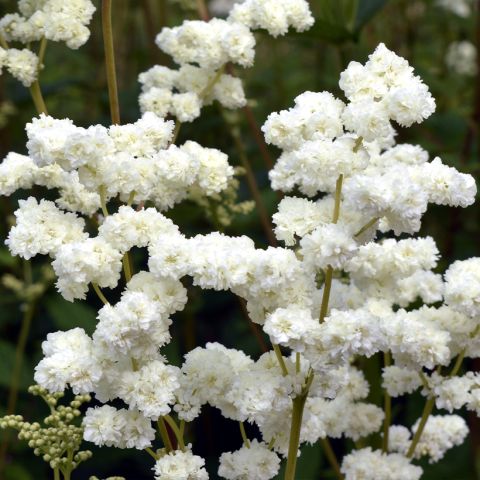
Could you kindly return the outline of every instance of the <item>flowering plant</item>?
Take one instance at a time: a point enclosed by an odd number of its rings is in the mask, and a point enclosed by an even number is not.
[[[48,116],[37,78],[42,63],[28,48],[20,56],[7,42],[64,41],[73,49],[85,43],[94,6],[90,2],[20,1],[20,14],[7,15],[0,23],[4,61],[10,73],[31,88],[39,113],[26,127],[28,156],[10,152],[0,165],[0,193],[7,197],[19,189],[46,188],[50,199],[32,196],[20,201],[6,243],[11,253],[27,261],[39,255],[50,256],[58,292],[68,302],[83,301],[91,288],[102,302],[92,336],[80,326],[47,334],[31,392],[44,398],[51,410],[44,427],[12,414],[1,419],[0,428],[13,427],[51,467],[55,478],[68,480],[78,464],[92,456],[80,443],[145,451],[153,458],[153,477],[162,480],[199,480],[209,478],[205,462],[186,439],[186,427],[199,417],[205,404],[215,408],[227,419],[239,423],[243,445],[236,451],[222,453],[217,470],[220,478],[258,480],[276,479],[283,461],[285,480],[294,480],[303,445],[321,443],[338,479],[420,479],[423,470],[414,460],[439,461],[450,448],[463,442],[469,432],[465,420],[454,410],[480,411],[480,381],[475,371],[459,376],[464,358],[479,357],[480,259],[456,260],[443,274],[436,272],[440,253],[432,236],[416,237],[428,204],[468,207],[475,201],[476,187],[473,177],[455,170],[417,145],[397,143],[395,128],[421,123],[435,112],[435,101],[428,88],[407,61],[380,43],[364,63],[350,62],[339,78],[343,101],[329,92],[306,92],[296,97],[294,107],[270,114],[262,126],[265,141],[282,151],[269,174],[272,188],[283,194],[273,221],[272,247],[258,248],[249,236],[228,236],[220,231],[232,216],[252,210],[251,202],[236,203],[236,172],[225,153],[190,140],[180,144],[178,137],[182,123],[193,122],[213,101],[230,110],[247,106],[244,88],[232,66],[250,67],[254,62],[256,40],[253,31],[262,28],[274,37],[307,30],[315,23],[306,0],[247,0],[234,6],[226,19],[185,20],[182,25],[161,30],[155,43],[180,67],[155,66],[139,75],[141,119],[120,125],[111,24],[111,0],[101,2],[112,124],[78,127],[70,120]],[[172,315],[186,308],[190,283],[204,290],[230,291],[244,303],[249,317],[269,337],[272,347],[257,359],[214,341],[191,349],[178,366],[169,362],[163,352],[171,340]],[[207,234],[185,235],[167,214],[174,206],[189,198],[210,209],[220,228]],[[418,390],[425,399],[423,415],[411,426],[392,424],[392,399]],[[382,355],[383,407],[368,401],[370,385],[361,367],[361,359]],[[337,461],[328,438],[344,437],[358,445]],[[147,249],[147,265],[136,265],[131,256],[134,249]],[[380,433],[377,448],[358,443],[373,433]],[[57,403],[68,389],[76,396],[67,408]],[[248,436],[244,424],[256,425],[255,439]],[[449,414],[431,415],[435,406]]]

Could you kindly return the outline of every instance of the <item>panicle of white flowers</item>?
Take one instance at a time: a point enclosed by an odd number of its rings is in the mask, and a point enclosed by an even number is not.
[[[298,31],[308,30],[314,22],[308,3],[304,0],[248,0],[241,3],[230,5],[232,9],[227,19],[214,18],[208,21],[196,20],[185,20],[181,26],[170,28],[166,27],[156,36],[156,44],[180,66],[178,70],[158,65],[139,75],[142,91],[139,101],[142,112],[153,112],[162,118],[169,114],[177,118],[178,122],[190,122],[199,117],[202,107],[209,105],[215,100],[226,108],[235,109],[245,106],[247,102],[241,79],[224,72],[226,64],[235,64],[245,68],[253,66],[256,42],[252,30],[260,28],[267,29],[272,36],[285,35],[291,26]]]
[[[91,0],[70,0],[66,2],[62,0],[48,0],[44,1],[20,0],[18,4],[19,13],[7,14],[0,21],[0,33],[7,42],[14,41],[27,44],[44,38],[56,42],[65,42],[69,48],[76,49],[85,44],[90,35],[89,24],[96,9]]]
[[[68,300],[84,299],[89,288],[117,288],[124,255],[134,248],[146,248],[149,268],[128,279],[117,303],[111,304],[104,298],[94,333],[89,337],[82,328],[49,334],[42,346],[44,357],[36,367],[35,380],[51,393],[70,388],[77,394],[93,394],[102,405],[89,409],[83,421],[85,439],[98,445],[143,449],[151,445],[155,435],[151,423],[174,412],[181,421],[193,421],[207,403],[233,421],[256,423],[262,439],[222,456],[219,474],[227,478],[271,478],[277,474],[280,456],[287,456],[295,400],[304,397],[304,420],[299,427],[300,443],[313,443],[328,437],[358,440],[382,429],[384,410],[366,401],[370,387],[362,372],[351,365],[355,358],[386,352],[394,362],[382,372],[384,388],[392,397],[412,392],[421,386],[440,408],[480,410],[480,393],[475,375],[448,378],[422,371],[448,365],[457,357],[480,355],[480,334],[476,321],[480,312],[480,260],[476,258],[455,262],[443,276],[436,272],[440,254],[432,237],[407,238],[419,230],[428,203],[466,207],[475,201],[475,179],[429,157],[420,146],[395,145],[392,121],[406,127],[431,115],[435,104],[427,88],[406,61],[380,44],[365,65],[351,63],[339,80],[349,102],[345,104],[327,92],[300,94],[292,109],[270,115],[263,128],[267,140],[284,150],[271,174],[272,187],[288,192],[298,186],[300,192],[316,200],[285,196],[273,218],[277,236],[287,247],[258,248],[248,236],[232,237],[216,232],[187,237],[162,213],[190,195],[216,198],[228,189],[234,173],[225,154],[190,141],[178,147],[172,143],[174,124],[149,111],[134,124],[80,128],[67,119],[60,120],[43,115],[27,124],[28,156],[9,154],[0,167],[0,194],[38,185],[54,190],[55,202],[30,198],[21,202],[7,244],[11,252],[24,258],[50,254],[60,293]],[[270,351],[255,360],[240,351],[213,342],[186,353],[182,366],[169,365],[160,350],[170,342],[171,316],[184,308],[188,298],[182,282],[187,275],[200,289],[228,290],[245,300],[250,318],[262,327],[273,343],[290,350],[291,355]],[[245,61],[242,39],[253,38],[247,26],[231,20],[206,22],[186,21],[182,27],[163,30],[158,40],[185,68],[217,70],[227,61]],[[411,430],[392,432],[390,453],[361,449],[346,456],[341,467],[346,478],[418,479],[422,471],[406,458],[418,423]],[[415,450],[415,459],[425,454],[436,460],[466,437],[466,428],[455,416],[431,418]],[[155,478],[208,478],[202,459],[180,444],[178,449],[156,453]],[[180,76],[177,72],[158,67],[141,78],[146,89],[171,89]],[[278,10],[294,26],[295,11],[301,16],[303,1],[279,2]],[[270,2],[249,0],[235,8],[258,12]],[[99,225],[97,237],[86,234],[84,216],[93,217]],[[377,232],[392,232],[391,236],[375,243]],[[117,409],[108,402],[121,399],[127,408]],[[108,208],[118,200],[124,204],[110,214]]]

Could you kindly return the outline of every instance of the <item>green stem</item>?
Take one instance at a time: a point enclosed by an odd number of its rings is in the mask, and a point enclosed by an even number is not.
[[[104,216],[105,217],[109,216],[109,212],[107,207],[106,196],[106,189],[104,185],[99,186],[99,192],[101,204],[101,209]]]
[[[160,417],[157,423],[159,432],[167,452],[168,453],[174,450],[173,447],[168,431],[166,427],[165,421],[163,417]]]
[[[334,210],[332,219],[332,223],[336,224],[338,222],[340,214],[341,198],[342,189],[343,181],[343,174],[340,174],[336,182],[335,198],[334,203]]]
[[[131,280],[132,276],[132,273],[130,263],[130,257],[128,252],[126,252],[123,257],[122,260],[125,278],[125,279],[127,283]]]
[[[39,71],[42,69],[45,56],[46,49],[47,47],[48,41],[46,37],[43,37],[40,42],[40,46],[38,54],[39,61],[38,59],[38,67]]]
[[[329,264],[326,269],[325,276],[325,280],[321,306],[320,311],[320,318],[319,320],[322,324],[328,312],[329,300],[330,296],[333,277],[333,269]],[[337,225],[340,216],[341,198],[342,189],[343,181],[343,174],[340,174],[336,182],[335,196],[334,203],[334,209],[332,217],[332,223]]]
[[[48,116],[47,108],[41,91],[39,82],[37,79],[29,88],[30,93],[36,109],[39,114],[43,113]]]
[[[205,99],[211,92],[215,85],[221,77],[223,74],[225,70],[225,65],[223,65],[217,70],[215,74],[209,81],[205,87],[200,93],[199,96],[201,100]]]
[[[380,218],[379,217],[375,217],[368,222],[362,227],[354,234],[354,237],[358,237],[366,231],[373,226],[378,222]]]
[[[181,122],[177,120],[173,134],[171,144],[175,144],[177,140],[182,124]]]
[[[158,456],[156,454],[151,448],[147,447],[144,450],[152,457],[156,460],[158,460]]]
[[[247,448],[250,448],[250,442],[246,434],[246,433],[243,421],[239,421],[239,426],[242,438],[243,441]]]
[[[285,363],[280,349],[278,345],[274,344],[272,344],[275,353],[281,369],[282,371],[283,376],[287,376],[288,374],[288,370]]]
[[[417,429],[412,440],[411,444],[407,453],[407,458],[412,458],[415,452],[415,448],[416,448],[423,432],[429,417],[434,407],[435,401],[435,397],[430,397],[425,404],[421,419]]]
[[[334,471],[338,479],[341,480],[344,478],[341,472],[335,453],[332,448],[330,442],[327,437],[321,439],[322,446],[325,454],[330,465]]]
[[[313,380],[313,374],[310,370],[305,386],[300,394],[292,400],[292,414],[287,461],[286,469],[285,473],[284,480],[295,480],[295,476],[297,457],[300,440],[300,435],[305,404],[308,396],[310,386]]]
[[[2,35],[0,33],[0,46],[5,49],[9,49],[9,45],[8,44]]]
[[[109,98],[111,116],[112,124],[120,124],[120,113],[118,95],[118,91],[116,74],[112,24],[112,0],[102,0],[102,26],[105,56],[106,73],[107,79]]]
[[[385,388],[384,395],[384,409],[385,415],[383,427],[383,431],[382,450],[384,453],[388,453],[389,433],[389,429],[391,421],[391,398],[386,389]],[[390,352],[384,352],[384,363],[385,367],[391,366],[391,356]]]
[[[320,313],[320,323],[323,323],[328,311],[329,301],[330,296],[333,277],[333,268],[328,264],[325,274],[325,280],[321,306]]]
[[[58,467],[53,470],[54,476],[54,480],[60,480],[60,472]]]
[[[175,421],[170,415],[167,415],[163,417],[170,427],[174,433],[178,443],[178,446],[183,450],[185,450],[185,446],[182,434]]]
[[[465,358],[466,350],[463,350],[458,356],[454,365],[451,372],[450,371],[449,377],[452,377],[456,375],[459,371],[463,362],[464,358]]]
[[[105,296],[104,295],[97,283],[92,283],[92,286],[95,292],[101,301],[106,305],[110,304],[109,303],[109,302]]]

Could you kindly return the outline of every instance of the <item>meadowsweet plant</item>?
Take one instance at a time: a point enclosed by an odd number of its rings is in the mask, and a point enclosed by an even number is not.
[[[50,332],[42,345],[43,357],[35,368],[36,391],[52,406],[69,389],[76,397],[69,410],[53,410],[50,421],[59,425],[44,438],[36,426],[33,442],[54,470],[55,478],[70,478],[71,466],[87,458],[71,456],[80,446],[79,431],[86,443],[122,449],[137,449],[152,466],[152,477],[158,480],[208,480],[206,464],[186,435],[186,424],[197,421],[207,403],[240,427],[241,447],[218,458],[217,475],[228,480],[265,480],[277,478],[283,463],[285,480],[294,480],[303,445],[320,442],[338,479],[413,480],[421,478],[422,468],[415,461],[423,457],[435,463],[469,434],[465,420],[453,412],[463,407],[480,413],[480,380],[474,371],[460,375],[463,360],[480,355],[480,258],[456,261],[443,274],[438,272],[439,253],[433,237],[416,237],[429,204],[466,207],[475,201],[475,179],[433,158],[420,146],[396,143],[396,128],[419,124],[435,112],[435,99],[407,61],[380,43],[364,63],[351,62],[340,76],[341,99],[328,92],[304,92],[290,109],[270,114],[262,127],[265,140],[282,151],[270,174],[271,187],[284,195],[272,219],[279,246],[260,249],[247,234],[233,238],[218,231],[186,237],[165,212],[189,197],[206,208],[214,201],[225,209],[219,223],[228,226],[230,211],[238,213],[252,206],[236,207],[234,170],[225,153],[190,140],[176,144],[180,124],[200,117],[202,108],[214,101],[234,110],[247,104],[244,90],[231,65],[250,67],[254,62],[255,29],[264,29],[275,38],[293,28],[301,32],[315,22],[305,0],[248,0],[234,5],[226,19],[187,20],[180,26],[162,29],[155,43],[179,65],[178,69],[156,66],[140,75],[142,117],[134,123],[120,125],[111,36],[111,2],[102,2],[112,126],[77,127],[70,119],[58,119],[43,113],[26,125],[28,156],[10,152],[0,165],[0,193],[6,196],[37,185],[51,190],[49,200],[32,196],[20,201],[6,243],[12,255],[28,260],[39,255],[50,256],[59,294],[68,302],[83,301],[90,289],[103,301],[91,336],[79,325],[67,331]],[[172,365],[164,355],[174,314],[184,309],[188,301],[187,278],[202,290],[230,291],[245,303],[250,319],[261,327],[271,342],[271,349],[257,358],[214,341],[186,353],[182,364]],[[422,416],[412,425],[393,424],[391,399],[419,391],[426,401]],[[378,354],[382,356],[383,406],[367,402],[370,386],[358,360]],[[24,20],[4,21],[2,28],[17,40],[22,26],[55,2],[20,2]],[[359,446],[337,460],[328,439],[345,437]],[[66,450],[56,446],[65,437],[70,417],[83,417],[67,447],[67,463],[61,459]],[[0,425],[30,432],[34,428],[17,416],[3,418]],[[129,252],[138,247],[148,252],[148,266],[138,271]],[[92,13],[89,2],[71,2],[82,26]],[[248,438],[244,423],[255,424],[258,436]],[[43,452],[45,441],[55,445],[54,454]],[[79,403],[93,399],[83,415]]]

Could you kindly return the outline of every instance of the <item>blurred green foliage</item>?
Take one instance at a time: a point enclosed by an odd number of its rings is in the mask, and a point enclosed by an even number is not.
[[[462,19],[436,6],[433,0],[310,0],[317,22],[309,32],[274,39],[262,32],[257,33],[257,61],[252,69],[235,72],[245,80],[245,88],[258,125],[262,124],[270,112],[291,107],[294,98],[302,92],[328,90],[341,97],[338,85],[339,74],[351,60],[363,61],[380,41],[407,58],[430,87],[437,101],[437,113],[421,126],[398,131],[398,142],[417,143],[455,167],[478,176],[479,164],[480,79],[473,77],[462,77],[448,70],[444,60],[449,42],[465,39],[475,42],[479,29],[477,15]],[[57,117],[69,117],[78,125],[109,124],[109,114],[99,14],[98,10],[92,25],[92,38],[77,52],[52,43],[48,47],[41,84],[50,113]],[[114,0],[114,29],[122,122],[134,121],[139,117],[137,75],[157,63],[170,65],[170,60],[152,42],[163,25],[175,26],[185,18],[195,18],[195,13],[186,13],[165,0]],[[261,352],[260,344],[233,294],[218,292],[203,292],[193,287],[188,290],[190,300],[186,310],[175,316],[172,335],[174,340],[163,352],[172,363],[179,364],[185,352],[208,341],[220,341],[228,347],[241,348],[256,358]],[[80,326],[90,333],[94,330],[96,310],[101,306],[95,296],[89,295],[85,302],[67,303],[50,287],[43,298],[37,302],[32,325],[29,331],[19,384],[20,390],[16,411],[31,421],[44,416],[44,406],[25,392],[33,377],[33,368],[41,356],[41,343],[48,332]],[[434,235],[443,256],[440,272],[452,260],[478,255],[479,209],[476,205],[464,210],[439,207],[431,209],[426,216],[420,235]],[[25,281],[22,263],[0,247],[0,415],[5,413],[16,345],[20,334],[24,306],[14,291],[4,286],[3,275],[8,274]],[[0,154],[4,157],[10,150],[25,154],[25,125],[35,114],[28,91],[3,74],[0,78],[0,108],[9,113],[0,123]],[[192,442],[197,453],[205,457],[213,473],[221,451],[237,449],[241,442],[236,423],[225,420],[213,409],[207,408],[187,431],[187,441]],[[73,478],[86,479],[90,475],[123,475],[132,480],[152,478],[150,457],[142,452],[104,448],[77,471]],[[479,477],[480,424],[476,418],[467,416],[473,434],[465,444],[450,451],[441,463],[426,468],[425,480],[471,480]],[[217,106],[204,109],[201,119],[182,127],[179,140],[192,139],[227,152],[233,165],[240,165],[238,153]],[[10,435],[5,480],[33,480],[51,478],[46,465]],[[244,115],[242,111],[235,114],[246,150],[269,213],[274,213],[279,197],[270,190],[266,167]],[[186,202],[168,213],[186,234],[203,233],[213,229],[204,212],[192,202]],[[298,464],[298,479],[334,478],[318,444],[304,449]],[[249,234],[261,246],[267,245],[255,210],[249,214],[238,218],[225,231],[230,235]],[[421,413],[423,399],[419,395],[393,402],[394,422],[411,425]],[[18,199],[27,196],[29,192],[20,192],[10,198],[0,198],[1,219],[0,237],[6,237]],[[381,401],[379,379],[380,359],[375,357],[364,364],[372,383],[371,400]],[[42,266],[49,260],[37,258],[32,263],[34,281],[41,277]],[[16,10],[16,1],[0,0],[0,15]],[[340,457],[352,444],[340,439],[331,443]],[[145,252],[138,250],[134,254],[136,269],[145,268]],[[250,192],[242,178],[241,199],[250,199]],[[37,190],[36,194],[48,197],[48,192]],[[256,435],[255,430],[247,426],[249,435]],[[274,157],[279,153],[272,148],[269,153]],[[0,442],[5,439],[5,432],[0,432]],[[374,444],[379,438],[365,440]],[[471,362],[469,370],[479,366]]]

